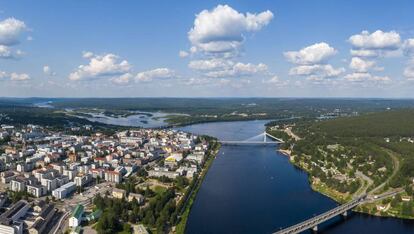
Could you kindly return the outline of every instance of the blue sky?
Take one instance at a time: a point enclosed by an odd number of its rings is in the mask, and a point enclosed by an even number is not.
[[[149,96],[200,97],[255,96],[278,97],[414,97],[414,77],[414,2],[410,1],[304,1],[91,1],[0,1],[0,96],[85,97],[136,97]]]

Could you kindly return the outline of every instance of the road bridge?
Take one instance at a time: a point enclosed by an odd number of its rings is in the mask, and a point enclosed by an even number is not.
[[[351,201],[347,203],[334,208],[326,212],[314,217],[297,224],[274,233],[275,234],[293,234],[302,232],[311,229],[315,231],[317,231],[317,229],[318,225],[334,217],[339,215],[343,215],[346,216],[348,211],[353,209],[355,207],[364,202],[366,198],[366,193],[358,198]]]

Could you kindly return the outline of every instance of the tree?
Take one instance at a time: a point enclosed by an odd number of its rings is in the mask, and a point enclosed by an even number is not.
[[[413,195],[413,190],[411,185],[409,184],[405,186],[405,190],[408,195],[411,196]]]
[[[100,218],[97,224],[96,229],[99,234],[110,234],[118,232],[121,229],[120,224],[118,220],[113,212],[107,211],[109,212],[104,212]]]
[[[407,216],[411,216],[413,215],[412,206],[410,202],[404,202],[402,208],[402,215]]]

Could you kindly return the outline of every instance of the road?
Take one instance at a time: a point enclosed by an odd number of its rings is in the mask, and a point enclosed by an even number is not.
[[[393,152],[387,149],[383,148],[389,155],[391,158],[393,162],[393,171],[391,175],[391,176],[388,177],[386,181],[385,181],[381,184],[372,190],[368,192],[370,193],[368,194],[373,194],[382,188],[396,175],[400,168],[400,162],[398,157],[395,152]]]
[[[375,202],[391,197],[395,196],[397,194],[401,193],[405,191],[403,188],[399,188],[389,191],[386,192],[382,194],[373,196],[374,195],[369,195],[364,203],[371,203]]]
[[[64,229],[65,224],[69,218],[70,214],[70,212],[67,212],[62,215],[62,216],[59,220],[58,224],[52,228],[52,230],[48,233],[56,234],[60,233],[64,233],[64,231],[65,227]]]
[[[292,132],[292,128],[291,127],[287,127],[286,129],[285,127],[285,132],[291,137],[295,139],[295,141],[297,141],[301,139],[301,138]]]
[[[363,194],[366,194],[366,190],[374,183],[372,179],[361,172],[359,171],[358,171],[355,173],[356,177],[360,178],[362,180],[367,182],[367,184],[362,186],[361,187],[353,196],[354,198],[359,196]]]
[[[55,226],[50,233],[55,234],[64,233],[67,228],[68,220],[72,211],[76,206],[76,205],[80,204],[86,207],[92,204],[93,198],[98,194],[104,195],[107,192],[111,192],[115,184],[109,182],[105,182],[100,184],[91,186],[86,188],[82,194],[75,194],[71,197],[63,200],[63,204],[57,205],[64,214],[59,221],[58,225]]]

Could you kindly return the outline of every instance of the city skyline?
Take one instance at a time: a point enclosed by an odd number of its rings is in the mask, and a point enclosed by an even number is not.
[[[414,4],[407,1],[391,4],[380,4],[376,1],[358,1],[276,2],[205,1],[201,3],[191,2],[142,2],[126,1],[121,4],[114,2],[58,2],[49,1],[20,3],[1,0],[0,18],[0,97],[37,97],[368,97],[413,98],[414,78],[414,31],[410,22],[414,17],[409,13]]]

